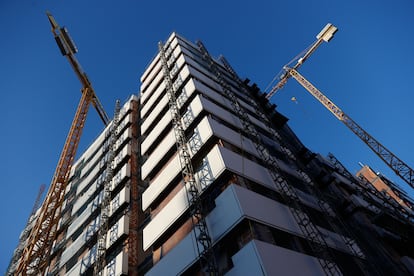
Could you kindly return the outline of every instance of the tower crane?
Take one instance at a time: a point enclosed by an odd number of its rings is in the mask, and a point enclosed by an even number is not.
[[[338,119],[343,123],[355,134],[378,156],[403,180],[414,189],[414,170],[367,132],[345,113],[333,102],[327,97],[317,88],[302,75],[297,70],[323,42],[329,42],[337,31],[337,28],[331,24],[327,24],[323,30],[316,36],[317,40],[295,58],[288,64],[283,67],[282,73],[279,81],[270,91],[265,97],[269,99],[284,86],[289,78],[292,77],[301,85]],[[296,62],[292,67],[290,65]]]
[[[82,95],[79,103],[55,171],[47,194],[41,208],[37,219],[30,233],[25,247],[16,270],[16,275],[43,275],[47,268],[53,242],[56,236],[67,184],[70,172],[76,153],[90,104],[94,106],[98,113],[104,124],[108,125],[110,120],[103,107],[96,95],[90,81],[75,57],[77,49],[70,36],[66,28],[60,28],[52,15],[47,13],[55,39],[63,55],[67,57],[82,85]]]

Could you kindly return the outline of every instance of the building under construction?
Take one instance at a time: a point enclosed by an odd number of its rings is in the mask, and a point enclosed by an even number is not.
[[[174,33],[165,42],[158,45],[158,52],[141,77],[140,95],[133,95],[116,113],[113,120],[73,165],[66,190],[55,240],[46,258],[47,266],[44,273],[50,275],[332,275],[414,275],[414,224],[413,201],[387,179],[386,187],[377,185],[380,175],[362,171],[355,177],[332,155],[325,157],[308,150],[287,124],[288,119],[278,112],[256,85],[241,79],[224,58],[213,58],[201,42],[193,43]],[[15,273],[33,223],[29,223],[23,233],[7,272],[10,276]]]

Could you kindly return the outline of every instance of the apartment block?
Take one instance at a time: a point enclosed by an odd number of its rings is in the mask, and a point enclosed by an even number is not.
[[[160,43],[158,52],[142,75],[139,96],[132,96],[121,109],[114,150],[113,177],[109,182],[111,199],[103,275],[410,275],[414,274],[414,214],[411,208],[413,201],[404,193],[404,205],[374,188],[371,178],[351,175],[334,155],[323,156],[309,150],[299,139],[288,125],[288,119],[276,110],[276,106],[265,99],[265,94],[247,79],[241,79],[224,58],[213,58],[201,42],[192,43],[173,32],[165,43]],[[48,275],[93,275],[96,266],[103,197],[106,180],[111,126],[108,126],[74,164],[67,190],[58,235],[53,248]]]
[[[142,210],[150,213],[151,218],[143,230],[143,249],[152,251],[153,267],[148,271],[148,275],[211,273],[205,262],[200,262],[200,251],[188,196],[189,187],[182,178],[183,163],[178,138],[183,131],[194,174],[208,229],[215,260],[216,273],[229,275],[282,274],[335,275],[386,271],[375,265],[376,259],[371,256],[376,249],[364,248],[353,230],[354,219],[342,214],[350,211],[345,206],[355,198],[364,201],[359,196],[359,180],[352,176],[344,177],[329,159],[310,152],[299,140],[286,123],[287,119],[275,110],[256,86],[240,79],[224,58],[214,60],[201,43],[194,44],[173,33],[148,67],[141,79],[140,103],[141,131],[142,136],[141,153],[143,157],[141,180],[149,185],[142,194]],[[412,254],[404,252],[389,271],[408,272],[401,259],[412,261]],[[353,185],[358,188],[352,192],[346,190]],[[179,114],[177,122],[176,109]]]

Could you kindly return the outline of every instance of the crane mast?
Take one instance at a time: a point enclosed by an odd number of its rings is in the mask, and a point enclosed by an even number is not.
[[[43,275],[47,268],[53,242],[56,236],[67,184],[78,146],[90,104],[93,104],[105,125],[109,124],[109,119],[95,93],[90,82],[74,56],[77,50],[66,29],[67,28],[60,28],[50,13],[46,13],[52,26],[52,31],[59,47],[63,54],[67,57],[75,72],[79,78],[83,87],[81,88],[82,95],[79,103],[55,171],[48,192],[40,210],[38,217],[28,237],[27,243],[19,262],[16,272],[17,275]]]
[[[337,30],[337,28],[331,24],[327,24],[325,28],[318,34],[317,41],[312,44],[302,57],[292,60],[297,62],[292,68],[290,64],[283,66],[283,72],[278,83],[274,85],[270,92],[265,97],[269,99],[279,90],[284,86],[289,78],[292,77],[301,85],[338,119],[342,122],[355,134],[390,168],[403,180],[411,187],[414,188],[414,170],[378,141],[346,114],[333,102],[303,76],[297,71],[297,70],[310,55],[321,45],[323,41],[328,42],[330,41]]]

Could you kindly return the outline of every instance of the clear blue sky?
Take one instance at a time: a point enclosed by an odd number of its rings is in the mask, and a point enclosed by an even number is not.
[[[217,1],[102,1],[0,0],[0,84],[2,119],[0,141],[2,156],[0,163],[1,190],[0,274],[5,270],[30,212],[41,183],[49,184],[57,162],[80,96],[80,85],[66,59],[61,56],[52,36],[45,11],[49,10],[61,25],[67,26],[79,49],[77,57],[92,81],[95,89],[108,113],[112,116],[115,99],[125,101],[129,95],[139,91],[139,77],[157,50],[157,41],[166,39],[173,30],[192,41],[200,38],[213,56],[224,54],[242,78],[247,77],[264,89],[283,65],[314,41],[314,37],[326,23],[331,22],[338,26],[339,32],[329,44],[322,45],[301,69],[302,73],[363,127],[407,163],[414,167],[413,147],[414,131],[412,126],[413,104],[414,44],[414,3],[408,0],[394,1],[331,1]],[[332,151],[353,173],[359,169],[358,162],[362,162],[387,175],[398,183],[403,184],[363,143],[291,79],[283,90],[272,99],[280,111],[290,118],[290,125],[311,150],[325,154]],[[90,110],[79,151],[83,151],[104,128],[94,110]],[[298,105],[290,100],[293,96],[297,98]]]

